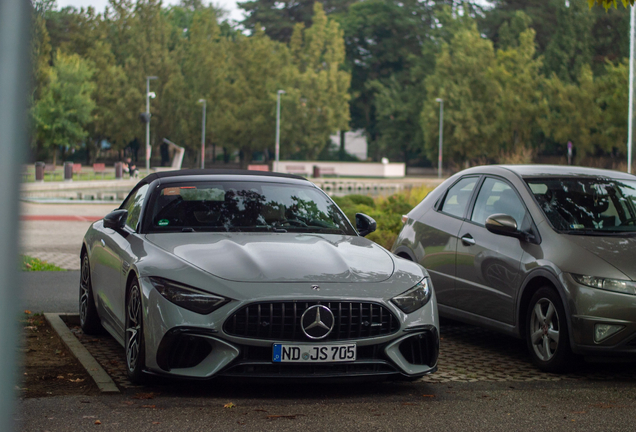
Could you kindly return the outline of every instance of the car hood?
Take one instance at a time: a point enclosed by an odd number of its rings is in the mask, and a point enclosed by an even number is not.
[[[583,236],[569,235],[569,240],[584,249],[594,254],[619,270],[632,280],[636,280],[636,261],[633,259],[636,254],[636,237],[607,237]],[[585,274],[583,268],[580,273]],[[590,275],[594,277],[600,275]]]
[[[240,282],[273,282],[366,283],[381,282],[390,278],[394,271],[394,260],[388,252],[373,242],[361,237],[352,236],[282,233],[162,233],[146,235],[147,240],[164,250],[203,270],[223,279]]]

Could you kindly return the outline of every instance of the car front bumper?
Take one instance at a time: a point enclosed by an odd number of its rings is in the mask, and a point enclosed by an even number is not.
[[[389,302],[379,299],[374,300],[389,308],[398,319],[400,328],[388,335],[358,339],[354,338],[340,340],[291,342],[268,338],[251,338],[228,334],[223,327],[228,317],[246,305],[253,303],[258,299],[232,302],[208,315],[201,315],[176,306],[161,296],[148,280],[141,278],[144,297],[144,329],[147,370],[152,373],[195,379],[205,379],[220,376],[274,378],[312,378],[399,375],[410,377],[422,376],[436,371],[439,351],[439,326],[435,296],[423,307],[411,315],[405,315]],[[273,343],[313,344],[356,343],[357,357],[354,362],[328,363],[276,363],[272,361]]]
[[[599,289],[579,284],[570,276],[564,273],[562,280],[569,294],[570,321],[573,351],[578,354],[589,355],[636,355],[636,296]],[[606,338],[599,340],[595,337],[595,329],[597,325],[608,325],[620,327],[620,330]]]

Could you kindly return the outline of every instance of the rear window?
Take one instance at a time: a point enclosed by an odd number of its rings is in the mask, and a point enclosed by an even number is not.
[[[158,191],[153,205],[149,231],[154,232],[192,232],[207,231],[230,232],[310,232],[332,234],[357,235],[349,222],[329,197],[314,187],[276,183],[236,182],[221,182],[172,183],[161,187]]]

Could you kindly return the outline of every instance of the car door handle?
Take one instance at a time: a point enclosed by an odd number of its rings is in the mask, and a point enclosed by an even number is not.
[[[465,245],[475,245],[476,243],[475,239],[469,234],[467,234],[460,238]]]

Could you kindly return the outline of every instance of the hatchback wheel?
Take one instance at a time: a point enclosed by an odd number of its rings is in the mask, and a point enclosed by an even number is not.
[[[82,330],[85,334],[93,335],[101,333],[103,330],[97,311],[93,295],[88,255],[85,252],[82,256],[82,264],[80,277],[79,294],[79,310],[80,322]]]
[[[125,346],[128,378],[134,383],[141,383],[143,380],[143,370],[145,367],[145,347],[143,335],[143,319],[141,295],[138,281],[135,278],[131,283],[126,304],[126,318],[125,322],[126,334],[126,342]]]
[[[536,292],[530,302],[526,317],[526,332],[527,346],[534,363],[541,369],[548,372],[558,372],[563,370],[568,364],[572,356],[570,346],[568,328],[564,308],[557,292],[549,287],[543,287]]]

